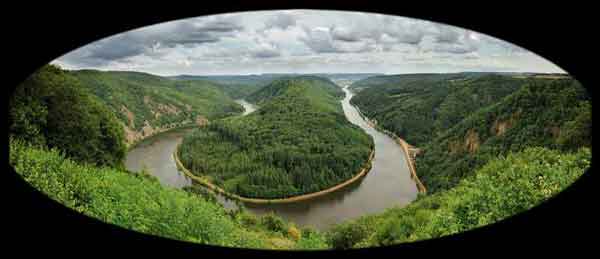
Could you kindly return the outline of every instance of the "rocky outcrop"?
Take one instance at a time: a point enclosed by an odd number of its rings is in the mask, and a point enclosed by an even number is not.
[[[475,130],[471,129],[467,132],[467,133],[465,137],[465,145],[464,143],[466,150],[470,153],[474,153],[478,150],[480,143],[479,136],[477,132]]]
[[[455,154],[466,151],[470,153],[475,153],[478,149],[480,145],[480,141],[479,134],[473,129],[469,129],[466,134],[463,141],[459,139],[449,141],[448,145],[448,149],[451,154]]]
[[[503,120],[496,119],[492,125],[490,129],[491,133],[495,135],[496,136],[500,136],[502,135],[515,124],[517,120],[520,113],[518,112],[511,115],[510,118]]]
[[[126,106],[122,105],[121,108],[121,112],[127,117],[129,125],[128,123],[128,126],[131,128],[135,128],[134,119],[135,121],[135,116]]]

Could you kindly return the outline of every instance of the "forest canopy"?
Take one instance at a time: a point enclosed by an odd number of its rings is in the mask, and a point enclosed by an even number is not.
[[[260,105],[260,109],[246,116],[238,116],[216,121],[204,128],[198,129],[184,138],[178,152],[183,165],[196,174],[204,176],[227,191],[246,197],[261,198],[280,198],[315,192],[331,187],[351,178],[365,167],[373,146],[372,140],[363,130],[347,121],[340,104],[340,98],[343,94],[340,88],[327,79],[303,76],[276,80],[252,95],[247,99]]]
[[[553,78],[482,73],[459,73],[455,74],[433,74],[386,76],[370,78],[354,83],[351,88],[360,92],[351,100],[369,117],[377,121],[378,125],[391,131],[420,148],[422,152],[416,159],[417,174],[431,193],[451,189],[462,179],[473,174],[475,170],[494,158],[531,147],[543,147],[567,152],[577,150],[582,147],[591,148],[591,98],[579,82],[568,76]]]

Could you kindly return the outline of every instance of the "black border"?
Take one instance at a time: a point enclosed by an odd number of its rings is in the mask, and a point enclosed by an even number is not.
[[[7,97],[14,87],[38,67],[75,48],[113,34],[147,25],[188,17],[236,11],[279,9],[320,9],[362,11],[399,15],[436,21],[470,29],[503,39],[530,50],[552,61],[576,77],[593,96],[597,66],[593,65],[596,48],[593,6],[566,5],[562,3],[484,2],[466,4],[425,2],[398,2],[395,6],[385,3],[340,1],[283,3],[284,1],[221,1],[210,7],[207,3],[165,2],[144,2],[128,4],[121,2],[83,2],[59,4],[22,3],[5,9],[12,17],[2,16],[6,36],[2,41],[5,56],[4,87]],[[233,255],[287,256],[292,255],[315,256],[315,253],[247,250],[210,247],[165,239],[129,231],[88,218],[72,211],[53,201],[26,184],[9,166],[8,172],[2,174],[3,192],[2,214],[4,226],[5,246],[23,254],[36,253],[48,254],[95,255],[103,254],[126,255],[157,254],[194,256]],[[326,256],[376,256],[387,254],[395,257],[439,253],[445,256],[473,254],[482,256],[503,254],[520,255],[521,248],[537,254],[567,251],[572,255],[593,249],[597,220],[593,211],[596,197],[592,184],[594,175],[590,171],[572,186],[548,202],[531,210],[496,224],[446,238],[389,247],[358,250],[317,252]]]

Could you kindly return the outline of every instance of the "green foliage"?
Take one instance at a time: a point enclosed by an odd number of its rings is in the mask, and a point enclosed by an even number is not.
[[[100,103],[82,87],[80,82],[58,67],[51,65],[47,65],[38,70],[17,87],[9,102],[10,108],[10,118],[9,135],[14,138],[18,138],[33,144],[58,148],[76,160],[95,164],[120,166],[125,154],[124,138],[122,130],[114,114]]]
[[[592,126],[591,103],[588,101],[581,101],[576,110],[572,113],[576,114],[574,119],[565,122],[561,128],[560,136],[557,140],[557,142],[562,149],[572,149],[583,146],[591,148],[592,138]]]
[[[355,224],[348,222],[336,226],[330,230],[327,237],[327,241],[333,249],[348,249],[353,247],[360,241],[367,237],[368,233],[365,225]]]
[[[354,83],[351,88],[361,90],[352,100],[367,116],[377,121],[378,125],[393,132],[422,149],[423,153],[417,156],[416,165],[419,177],[430,193],[449,189],[490,160],[511,151],[519,151],[531,146],[541,146],[566,150],[575,150],[583,146],[591,147],[591,102],[583,87],[575,80],[566,76],[561,79],[554,79],[482,73],[460,73],[456,74],[423,74],[373,77]]]
[[[339,248],[380,246],[440,237],[469,230],[496,222],[527,210],[554,196],[577,180],[590,165],[591,151],[587,148],[582,148],[574,153],[565,153],[535,146],[516,153],[510,153],[506,156],[493,159],[470,176],[461,181],[457,186],[449,190],[422,197],[404,208],[392,208],[379,215],[366,216],[333,228],[329,234],[332,247]]]
[[[324,79],[308,77],[300,77],[291,79],[279,80],[255,93],[253,100],[259,100],[261,108],[249,115],[233,117],[213,122],[209,126],[196,130],[184,138],[179,150],[179,155],[184,166],[194,173],[207,176],[216,184],[228,191],[245,197],[268,198],[279,198],[314,192],[336,185],[350,178],[360,171],[365,164],[373,146],[372,139],[358,127],[347,121],[337,98],[339,87]]]
[[[566,150],[576,150],[583,146],[591,147],[591,108],[589,98],[586,94],[584,88],[576,81],[569,78],[559,80],[533,80],[528,82],[517,91],[494,104],[478,110],[422,147],[424,151],[422,155],[417,156],[417,170],[420,178],[431,193],[451,188],[461,179],[466,177],[493,158],[503,155],[510,151],[519,151],[529,147],[538,146]],[[470,151],[466,144],[473,135],[468,133],[475,133],[478,148]],[[506,123],[505,131],[501,133],[494,128],[501,123]]]
[[[282,238],[281,234],[275,234],[261,227],[247,228],[228,216],[221,205],[201,199],[195,194],[180,190],[162,187],[157,181],[151,180],[139,174],[135,174],[108,167],[97,167],[86,164],[79,164],[67,158],[56,149],[49,150],[31,146],[20,139],[10,139],[10,165],[28,182],[34,187],[58,202],[85,215],[96,218],[105,222],[136,231],[168,238],[213,245],[253,248],[272,248],[269,238]],[[279,221],[273,220],[270,228],[280,230]],[[290,250],[296,247],[293,240],[288,240]],[[303,248],[310,248],[311,242],[303,242]]]
[[[274,214],[274,213],[271,212],[267,214],[260,217],[260,224],[270,231],[283,233],[287,230],[286,225],[287,225],[285,221],[281,218]]]
[[[301,237],[296,244],[296,249],[304,250],[323,249],[329,249],[330,247],[327,242],[325,235],[313,229],[309,228],[302,229]]]
[[[180,124],[186,121],[193,122],[198,114],[210,119],[221,118],[242,112],[243,108],[220,90],[218,86],[210,82],[199,80],[188,81],[182,80],[174,80],[149,74],[137,72],[85,70],[71,71],[72,76],[77,77],[84,85],[106,105],[112,109],[124,125],[129,125],[129,119],[123,110],[123,106],[134,115],[133,122],[135,130],[139,130],[145,125],[145,121],[154,128],[163,127],[170,124]]]
[[[459,73],[457,74],[415,74],[392,76],[378,76],[359,81],[352,85],[351,89],[363,89],[354,96],[351,101],[354,105],[358,106],[366,116],[377,121],[378,125],[393,132],[413,145],[420,146],[432,140],[476,110],[494,103],[518,89],[524,82],[524,80],[505,76],[490,74],[476,74]]]
[[[205,200],[211,202],[216,203],[218,202],[216,197],[214,193],[213,193],[207,189],[199,185],[193,185],[189,186],[186,186],[182,188],[183,190],[198,196]]]

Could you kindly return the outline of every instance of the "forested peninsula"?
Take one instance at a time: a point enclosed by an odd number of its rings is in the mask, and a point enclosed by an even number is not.
[[[339,101],[343,94],[340,88],[327,79],[309,76],[278,79],[247,98],[261,106],[258,110],[246,116],[236,116],[217,121],[197,130],[185,137],[179,149],[178,154],[184,166],[194,173],[206,177],[212,182],[229,192],[245,197],[256,198],[283,198],[315,192],[337,185],[351,178],[368,165],[373,146],[372,140],[363,130],[346,120]]]

